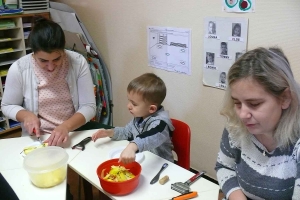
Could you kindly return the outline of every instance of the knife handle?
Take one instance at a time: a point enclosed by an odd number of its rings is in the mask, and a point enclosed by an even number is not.
[[[171,199],[173,200],[184,200],[195,197],[198,195],[197,192],[193,191],[194,192],[191,192],[177,196],[173,198]]]
[[[207,172],[203,171],[201,172],[199,172],[192,177],[187,181],[186,180],[185,184],[190,185],[195,181],[199,179],[201,177]]]
[[[43,143],[40,137],[37,137],[38,140],[42,145]],[[35,134],[36,134],[36,129],[34,127],[32,132]]]

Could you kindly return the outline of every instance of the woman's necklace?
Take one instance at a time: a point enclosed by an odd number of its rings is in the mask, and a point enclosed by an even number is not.
[[[274,150],[275,148],[276,150],[276,144],[277,144],[274,140],[272,144],[271,142],[270,144],[269,140],[267,143],[262,142],[264,141],[263,138],[259,138],[258,136],[258,138],[254,136],[256,139],[257,140],[260,142],[263,147],[262,148],[262,152],[263,156],[266,156],[266,151],[269,152]],[[271,139],[275,140],[273,138]],[[268,147],[270,148],[267,148]]]

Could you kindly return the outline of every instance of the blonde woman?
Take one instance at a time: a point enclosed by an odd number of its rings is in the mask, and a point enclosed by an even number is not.
[[[265,199],[280,200],[291,199],[296,200],[300,199],[300,143],[299,139],[300,135],[300,89],[298,84],[295,80],[288,61],[286,57],[280,49],[276,48],[258,48],[246,53],[232,65],[228,73],[228,84],[223,108],[221,112],[227,119],[227,123],[222,137],[216,165],[217,178],[223,192],[228,200]]]

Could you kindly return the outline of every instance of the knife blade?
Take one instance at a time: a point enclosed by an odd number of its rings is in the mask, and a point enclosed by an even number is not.
[[[38,140],[42,145],[43,143],[40,137],[37,137]]]

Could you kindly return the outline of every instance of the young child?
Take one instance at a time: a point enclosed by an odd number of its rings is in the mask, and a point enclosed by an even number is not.
[[[161,104],[166,96],[166,87],[161,78],[152,73],[146,73],[136,78],[130,82],[127,88],[128,104],[127,106],[129,111],[134,117],[125,127],[116,127],[112,129],[101,129],[94,133],[91,140],[95,141],[99,138],[107,137],[111,137],[112,140],[129,140],[130,142],[120,155],[119,161],[126,164],[134,161],[136,152],[149,151],[172,162],[174,161],[172,152],[173,146],[170,136],[170,131],[174,130],[172,123],[167,111],[166,112]]]

